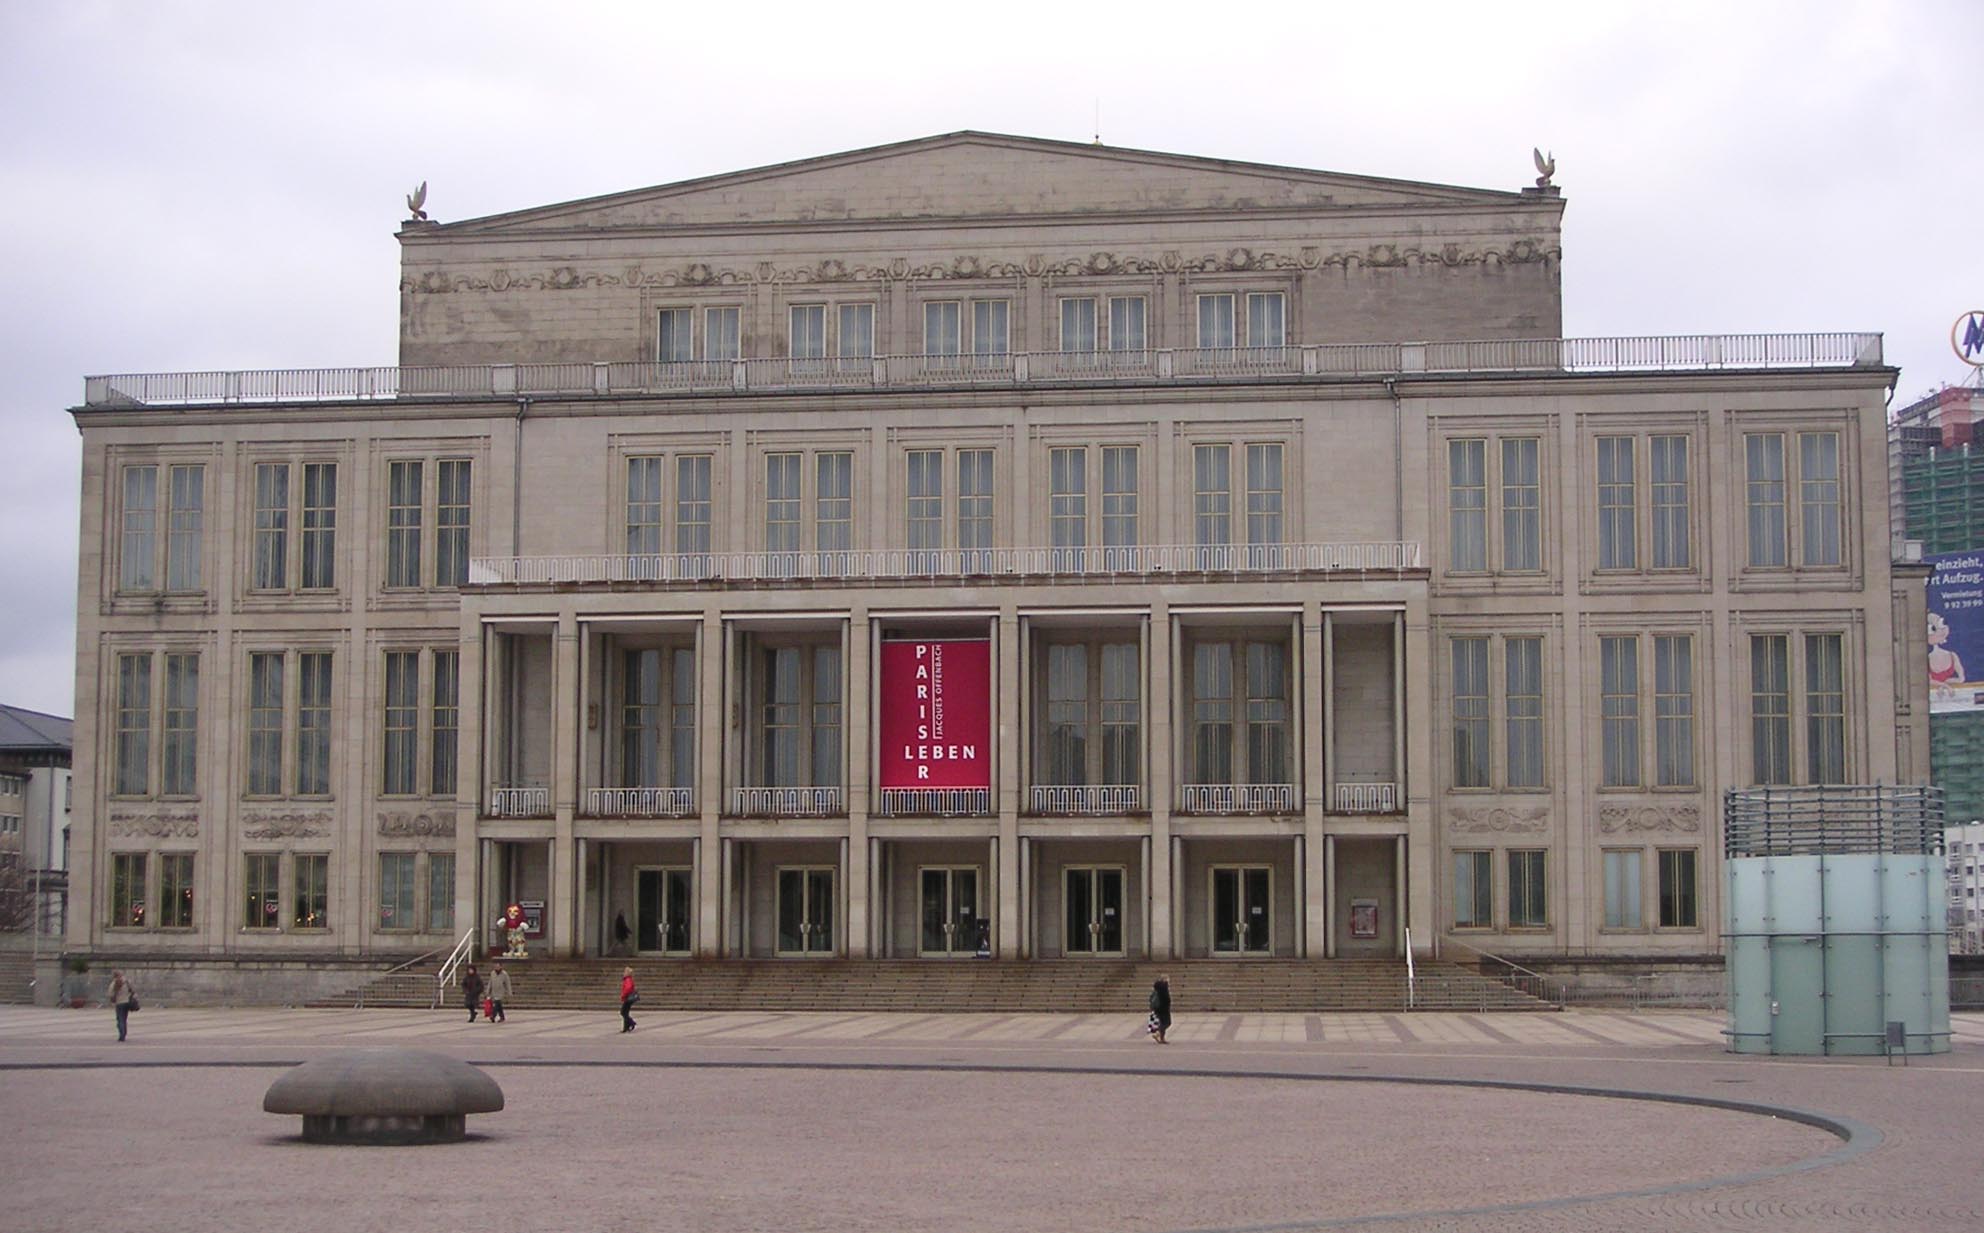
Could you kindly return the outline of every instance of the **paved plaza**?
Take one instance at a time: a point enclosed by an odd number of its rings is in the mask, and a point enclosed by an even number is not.
[[[1880,1059],[1749,1059],[1723,1053],[1715,1013],[1208,1015],[1181,1018],[1169,1047],[1147,1043],[1135,1016],[650,1013],[626,1036],[613,1013],[516,1011],[507,1025],[467,1024],[461,1012],[147,1009],[118,1046],[109,1012],[0,1008],[0,1230],[444,1228],[559,1230],[1254,1230],[1955,1230],[1984,1228],[1973,1128],[1984,1085],[1984,1015],[1956,1015],[1953,1052],[1889,1067]],[[296,1120],[261,1113],[261,1095],[285,1065],[343,1047],[393,1045],[444,1051],[484,1066],[506,1091],[506,1110],[470,1119],[469,1142],[412,1149],[304,1146]]]

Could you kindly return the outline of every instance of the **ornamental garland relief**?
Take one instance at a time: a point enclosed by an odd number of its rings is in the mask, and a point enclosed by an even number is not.
[[[265,840],[324,836],[329,833],[334,819],[329,811],[244,814],[242,836],[249,839]]]
[[[416,837],[420,836],[453,837],[456,833],[456,819],[453,814],[405,813],[382,813],[377,815],[379,835],[383,837]]]
[[[1652,832],[1696,833],[1702,829],[1700,805],[1693,803],[1677,803],[1664,805],[1602,805],[1599,811],[1599,830],[1606,834]]]
[[[1549,817],[1549,808],[1543,804],[1523,807],[1489,806],[1452,808],[1448,810],[1449,827],[1452,831],[1466,833],[1527,833],[1544,831]]]
[[[1327,253],[1311,245],[1289,253],[1237,247],[1188,257],[1173,249],[1154,255],[1126,255],[1105,251],[1053,259],[1035,253],[1018,262],[966,255],[918,265],[901,256],[875,266],[827,258],[815,264],[784,268],[765,261],[746,267],[716,267],[700,262],[653,271],[635,263],[616,270],[590,270],[566,264],[526,274],[499,267],[483,276],[431,271],[401,281],[402,294],[573,290],[600,287],[654,288],[892,281],[995,280],[1093,275],[1170,274],[1372,268],[1377,269],[1519,265],[1560,260],[1561,248],[1525,238],[1501,248],[1464,250],[1458,243],[1429,248],[1384,244]]]
[[[199,833],[199,815],[195,812],[174,812],[139,814],[124,812],[112,812],[109,819],[109,835],[114,838],[146,837],[151,838],[196,838]]]

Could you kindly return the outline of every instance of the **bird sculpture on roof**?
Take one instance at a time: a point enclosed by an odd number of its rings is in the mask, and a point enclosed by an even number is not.
[[[1555,171],[1554,151],[1549,156],[1538,148],[1533,148],[1533,156],[1535,165],[1540,174],[1536,182],[1537,188],[1546,188],[1551,186],[1551,179]]]
[[[422,181],[416,190],[406,198],[407,205],[410,211],[412,220],[419,221],[428,221],[428,216],[423,207],[427,196],[428,186],[426,181]]]

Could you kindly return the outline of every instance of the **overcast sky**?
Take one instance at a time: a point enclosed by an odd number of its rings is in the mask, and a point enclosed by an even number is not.
[[[92,373],[392,364],[396,351],[397,226],[412,187],[430,181],[429,213],[449,221],[966,128],[1074,140],[1100,135],[1109,144],[1506,190],[1532,182],[1531,146],[1554,151],[1566,201],[1563,284],[1567,335],[1876,330],[1903,371],[1895,405],[1968,375],[1946,341],[1953,318],[1984,303],[1979,81],[1984,12],[1974,0],[1878,3],[1416,4],[1089,4],[895,5],[403,3],[0,3],[0,249],[12,291],[0,299],[6,362],[0,366],[0,701],[72,715],[79,440],[68,414]]]

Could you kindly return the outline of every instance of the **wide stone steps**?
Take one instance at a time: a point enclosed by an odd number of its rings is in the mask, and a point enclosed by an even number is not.
[[[1406,1009],[1406,967],[1395,960],[1098,961],[758,960],[531,960],[505,964],[514,984],[510,1004],[520,1008],[611,1010],[617,1006],[621,968],[632,966],[645,1010],[745,1011],[1129,1013],[1143,1009],[1152,981],[1161,972],[1172,980],[1174,1013],[1239,1012],[1400,1011]],[[1412,1008],[1431,1010],[1541,1010],[1555,1007],[1452,963],[1420,963]],[[383,976],[344,998],[324,1001],[321,1005],[427,1007],[435,1003],[435,967],[427,966]],[[458,1005],[460,989],[450,987],[443,1001]]]
[[[27,1004],[33,1000],[34,963],[31,953],[0,949],[0,1004]]]

